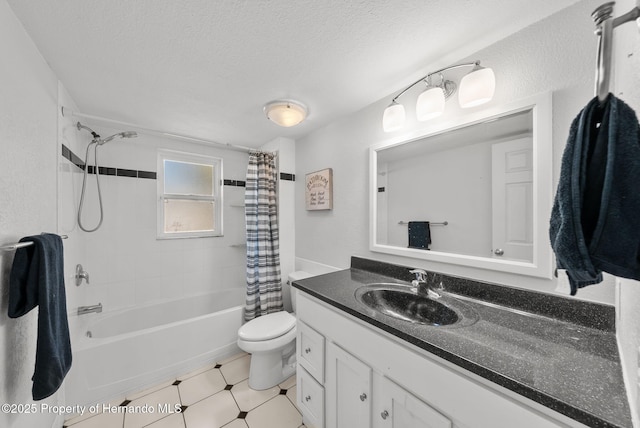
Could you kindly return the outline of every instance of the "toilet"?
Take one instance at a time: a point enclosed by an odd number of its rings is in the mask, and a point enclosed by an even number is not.
[[[295,314],[291,314],[285,311],[281,311],[256,318],[243,325],[238,331],[238,337],[237,344],[240,349],[251,354],[250,372],[248,381],[249,387],[255,390],[263,390],[273,387],[294,374],[296,367],[295,359],[296,355],[296,321]],[[292,282],[313,276],[305,271],[296,271],[289,274],[287,283],[288,287]],[[295,303],[295,293],[291,289],[291,300],[294,313],[296,308]]]

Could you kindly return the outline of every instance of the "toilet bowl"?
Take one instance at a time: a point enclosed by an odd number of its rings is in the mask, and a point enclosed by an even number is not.
[[[296,320],[295,316],[285,311],[281,311],[256,318],[243,325],[238,331],[238,337],[237,344],[240,349],[251,354],[250,372],[248,381],[249,387],[255,390],[263,390],[273,387],[294,374],[296,366],[295,359],[296,348],[295,344],[296,332]],[[289,275],[288,286],[291,282],[312,276],[311,274],[301,271],[296,271]],[[295,312],[295,294],[291,292],[292,306]]]

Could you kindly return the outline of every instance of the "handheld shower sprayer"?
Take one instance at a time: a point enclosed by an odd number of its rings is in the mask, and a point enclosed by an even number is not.
[[[100,139],[97,143],[98,145],[102,145],[108,142],[117,137],[124,138],[133,138],[137,137],[137,133],[134,131],[127,131],[119,133],[118,133],[104,139]]]
[[[77,122],[76,126],[78,130],[84,129],[91,133],[93,139],[88,145],[86,150],[83,180],[80,202],[78,210],[77,219],[80,229],[86,232],[94,232],[101,226],[104,216],[99,177],[99,169],[97,155],[97,147],[102,145],[112,140],[117,137],[122,138],[132,138],[137,137],[137,133],[133,131],[126,131],[115,134],[103,139],[97,133],[87,126]],[[100,212],[99,222],[95,228],[85,228],[82,222],[81,216],[83,209],[86,185],[87,178],[89,167],[89,151],[92,145],[94,148],[94,163],[93,170],[96,177],[96,182]]]

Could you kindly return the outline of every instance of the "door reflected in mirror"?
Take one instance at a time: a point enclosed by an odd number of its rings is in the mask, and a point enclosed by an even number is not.
[[[372,201],[371,250],[406,256],[546,277],[550,276],[550,249],[545,235],[551,198],[551,162],[550,111],[550,100],[537,98],[536,102],[469,121],[460,125],[403,141],[394,141],[378,145],[371,150],[371,197]]]

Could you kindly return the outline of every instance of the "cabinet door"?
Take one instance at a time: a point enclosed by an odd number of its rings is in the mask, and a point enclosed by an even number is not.
[[[327,428],[371,428],[371,403],[372,369],[362,362],[333,343],[327,343],[325,394]]]
[[[450,420],[419,399],[390,380],[381,376],[376,376],[374,380],[374,391],[373,428],[451,428],[452,424]]]
[[[298,407],[303,416],[303,421],[308,428],[315,427],[321,428],[324,427],[324,391],[322,386],[302,367],[298,367],[297,372],[297,401]]]
[[[296,343],[297,349],[297,360],[320,384],[324,384],[324,337],[306,324],[298,319],[297,324],[297,339]]]

